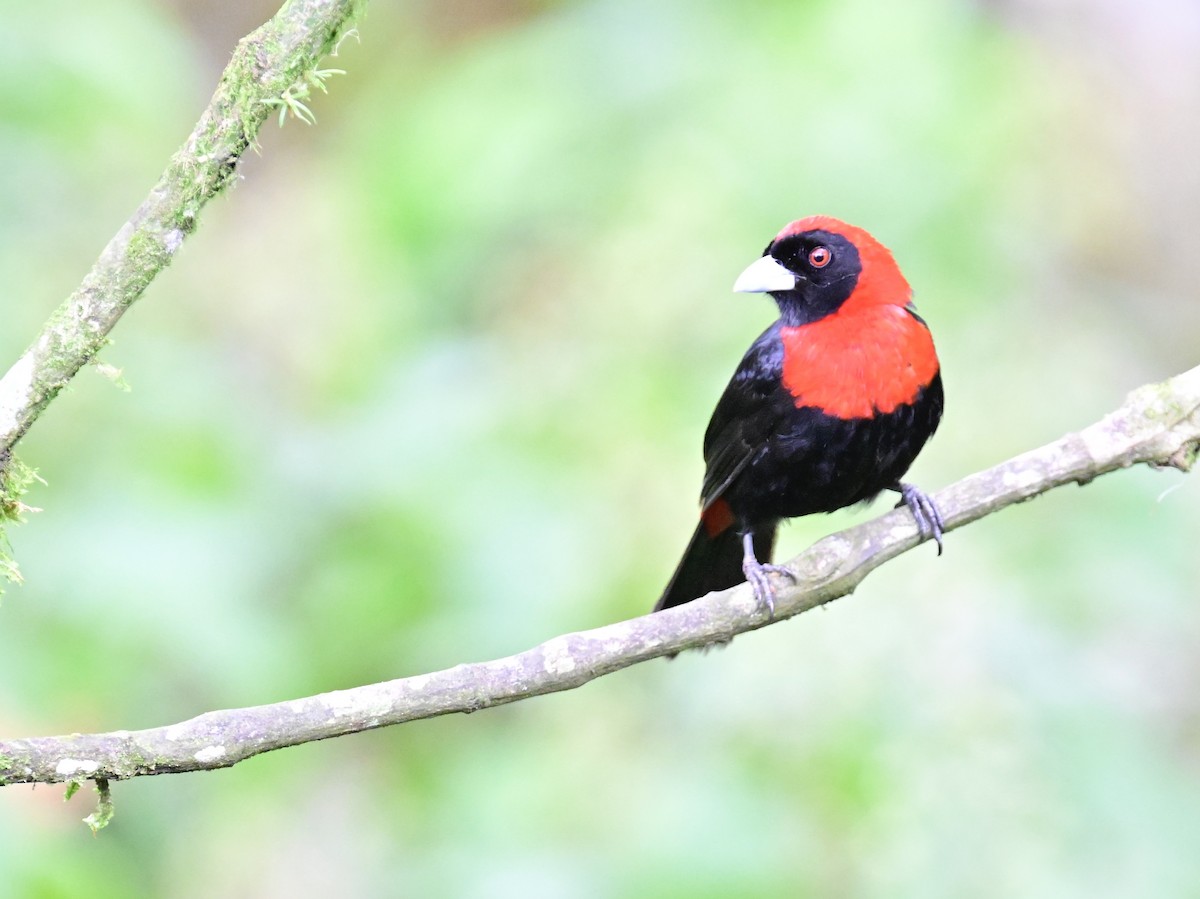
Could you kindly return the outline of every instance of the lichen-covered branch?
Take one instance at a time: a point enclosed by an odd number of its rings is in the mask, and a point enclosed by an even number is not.
[[[0,784],[116,779],[226,767],[266,751],[452,712],[467,712],[574,687],[642,661],[732,639],[735,635],[790,617],[850,593],[872,570],[921,542],[909,512],[898,510],[821,540],[788,564],[798,577],[795,586],[779,582],[774,619],[768,619],[745,585],[654,614],[592,630],[560,636],[514,656],[271,705],[213,712],[170,726],[143,730],[0,741]],[[1085,483],[1105,473],[1142,463],[1189,470],[1200,446],[1200,370],[1200,366],[1168,381],[1136,390],[1119,409],[1090,427],[956,483],[935,496],[951,530],[1067,483]]]
[[[288,0],[270,21],[240,41],[207,108],[148,196],[106,246],[78,289],[53,313],[33,343],[0,380],[0,512],[10,519],[19,512],[19,485],[7,476],[11,450],[62,387],[102,349],[113,326],[172,258],[195,227],[204,205],[224,190],[234,179],[238,162],[253,142],[266,117],[277,110],[308,113],[301,100],[327,75],[316,68],[321,59],[334,49],[365,0]]]

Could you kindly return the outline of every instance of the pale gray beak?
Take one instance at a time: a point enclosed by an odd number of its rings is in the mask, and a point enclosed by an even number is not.
[[[733,286],[733,291],[750,293],[784,291],[795,289],[797,277],[770,255],[764,255],[749,266],[738,277]]]

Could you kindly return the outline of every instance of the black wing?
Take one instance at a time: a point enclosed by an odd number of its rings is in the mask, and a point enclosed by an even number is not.
[[[706,508],[717,499],[754,458],[765,449],[767,440],[778,428],[781,418],[779,399],[782,370],[782,347],[779,334],[781,323],[777,322],[760,336],[746,353],[717,404],[705,434],[703,448],[706,471],[701,493],[702,508]]]

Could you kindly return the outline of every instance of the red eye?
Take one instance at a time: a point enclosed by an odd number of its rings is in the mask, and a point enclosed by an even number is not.
[[[822,268],[829,264],[832,259],[832,253],[827,246],[818,246],[811,250],[808,256],[808,263],[815,268]]]

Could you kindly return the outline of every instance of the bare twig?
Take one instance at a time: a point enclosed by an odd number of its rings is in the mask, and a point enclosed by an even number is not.
[[[240,41],[207,108],[148,196],[107,245],[77,290],[53,313],[34,342],[0,380],[0,494],[0,509],[8,518],[17,517],[19,488],[8,478],[9,452],[63,386],[103,348],[110,330],[172,258],[195,227],[202,208],[233,181],[240,158],[254,142],[263,120],[277,108],[294,109],[313,83],[321,85],[330,72],[317,70],[318,62],[334,48],[364,0],[288,0],[270,21]]]
[[[0,741],[0,784],[115,779],[227,767],[263,752],[423,718],[475,710],[571,688],[642,661],[722,641],[771,623],[744,585],[672,609],[593,630],[560,636],[514,656],[271,705],[211,712],[174,725],[145,730]],[[1090,427],[956,483],[936,495],[950,530],[1068,483],[1085,483],[1106,473],[1140,463],[1190,469],[1200,445],[1200,370],[1199,366],[1172,379],[1136,390],[1119,409]],[[788,563],[799,579],[794,587],[780,581],[774,621],[785,619],[850,593],[871,570],[922,542],[907,510],[898,510],[821,540]]]

